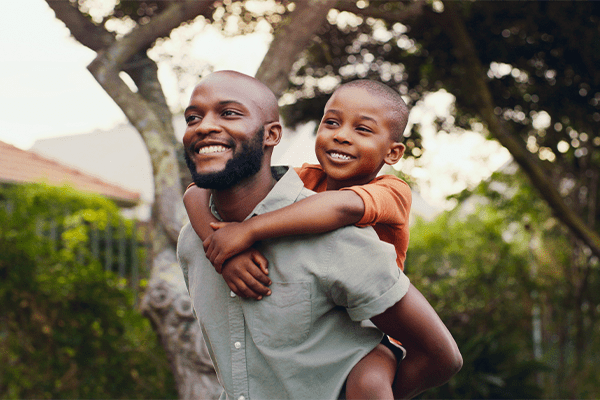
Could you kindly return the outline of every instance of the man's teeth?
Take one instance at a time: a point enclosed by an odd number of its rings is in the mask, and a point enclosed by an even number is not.
[[[331,157],[343,160],[350,160],[351,158],[352,157],[343,154],[337,153],[330,153]]]
[[[207,154],[221,152],[227,151],[228,149],[227,147],[219,145],[214,145],[212,146],[208,146],[202,147],[198,150],[198,154]]]

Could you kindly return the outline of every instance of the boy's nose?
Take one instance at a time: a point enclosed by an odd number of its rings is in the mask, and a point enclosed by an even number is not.
[[[348,133],[345,129],[338,129],[333,138],[334,140],[335,141],[341,144],[341,143],[345,143],[349,144],[350,142],[350,137]]]

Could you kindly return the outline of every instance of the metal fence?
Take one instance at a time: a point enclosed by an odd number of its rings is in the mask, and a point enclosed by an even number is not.
[[[137,289],[141,277],[145,276],[146,257],[148,246],[148,226],[143,222],[132,220],[126,223],[124,218],[120,217],[117,225],[108,223],[102,230],[93,224],[85,224],[86,236],[71,249],[75,252],[76,263],[82,264],[92,262],[99,262],[103,267],[105,271],[110,271],[127,280],[132,288]],[[66,248],[63,235],[67,229],[64,225],[64,218],[52,219],[39,216],[35,219],[35,233],[40,237],[46,238],[54,252]],[[9,219],[14,214],[14,206],[9,202],[0,202],[0,206],[5,207]]]

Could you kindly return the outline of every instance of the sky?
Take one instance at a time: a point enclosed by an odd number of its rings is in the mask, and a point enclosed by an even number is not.
[[[124,122],[124,115],[86,69],[95,56],[94,52],[77,43],[43,0],[10,0],[4,2],[0,20],[0,123],[0,140],[27,150],[38,139],[91,132],[98,129],[105,130]],[[423,197],[432,204],[448,209],[452,205],[444,202],[446,196],[477,184],[510,159],[509,153],[495,142],[485,140],[480,133],[468,132],[457,135],[440,134],[425,127],[422,129],[424,154],[418,161],[405,159],[395,166],[414,178]],[[241,37],[224,38],[209,26],[199,29],[193,50],[196,55],[214,66],[215,70],[233,69],[253,76],[268,48],[270,36],[266,31]],[[438,93],[411,110],[411,120],[432,121],[438,115],[443,115],[451,110],[452,97],[446,93]],[[159,77],[171,104],[177,101],[177,82],[167,68],[159,68]],[[304,157],[311,144],[294,144],[299,151],[299,156]]]
[[[3,11],[0,15],[0,133],[0,140],[27,150],[37,139],[83,133],[97,129],[108,129],[126,120],[123,113],[97,83],[85,67],[95,58],[95,53],[81,45],[71,38],[65,25],[56,19],[53,12],[43,0],[10,0],[3,3]],[[196,44],[202,47],[204,57],[218,69],[233,69],[254,75],[267,49],[268,43],[264,33],[238,38],[222,38],[215,30],[206,29]],[[165,69],[160,71],[167,96],[176,94],[166,89],[177,87],[172,77]],[[235,52],[230,51],[232,47],[236,48]]]

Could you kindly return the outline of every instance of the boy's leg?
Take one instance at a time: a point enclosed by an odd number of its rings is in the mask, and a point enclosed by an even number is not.
[[[392,387],[397,368],[398,359],[390,349],[382,344],[378,344],[376,348],[374,349],[355,365],[348,376],[346,387],[346,399],[394,399]]]

